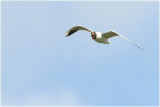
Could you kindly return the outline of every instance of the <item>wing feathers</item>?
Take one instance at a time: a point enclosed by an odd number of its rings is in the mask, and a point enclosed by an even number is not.
[[[66,37],[71,35],[76,32],[80,30],[84,30],[89,32],[93,32],[91,30],[85,27],[78,25],[79,26],[75,26],[68,30],[65,35],[66,35]]]
[[[125,37],[112,30],[106,33],[104,33],[101,35],[108,39],[116,36],[119,36],[125,39],[137,47],[143,50],[144,50],[144,49],[134,43]]]
[[[134,43],[128,39],[121,35],[118,36],[120,36],[128,41],[137,47],[143,50],[144,50],[144,49]]]
[[[118,36],[120,35],[115,32],[111,30],[112,31],[106,32],[108,33],[104,33],[101,35],[108,39],[114,37],[114,36]]]

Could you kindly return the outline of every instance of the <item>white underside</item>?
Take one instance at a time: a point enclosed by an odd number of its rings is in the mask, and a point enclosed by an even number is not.
[[[99,43],[109,44],[111,43],[107,40],[109,39],[107,39],[101,35],[103,34],[99,32],[96,32],[97,36],[96,35],[96,39],[94,39],[95,41]]]

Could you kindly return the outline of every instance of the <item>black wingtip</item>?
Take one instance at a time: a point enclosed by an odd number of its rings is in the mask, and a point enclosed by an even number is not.
[[[144,51],[144,49],[140,47],[137,48],[139,48]]]

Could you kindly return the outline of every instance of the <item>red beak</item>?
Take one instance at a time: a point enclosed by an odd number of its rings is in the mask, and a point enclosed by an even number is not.
[[[94,35],[92,35],[92,39],[94,39]]]

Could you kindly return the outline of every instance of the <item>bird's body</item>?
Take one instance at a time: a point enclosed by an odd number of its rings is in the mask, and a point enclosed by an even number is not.
[[[96,34],[96,38],[94,39],[92,39],[99,43],[109,44],[109,41],[104,37],[103,37],[101,32],[95,32]]]
[[[66,32],[66,37],[67,37],[80,30],[84,30],[92,33],[91,34],[92,39],[99,43],[109,44],[111,43],[107,40],[113,37],[119,36],[125,39],[137,47],[143,50],[145,49],[143,49],[134,43],[123,36],[112,30],[108,31],[110,32],[104,33],[98,32],[94,32],[87,28],[79,25],[74,27],[73,27]]]

